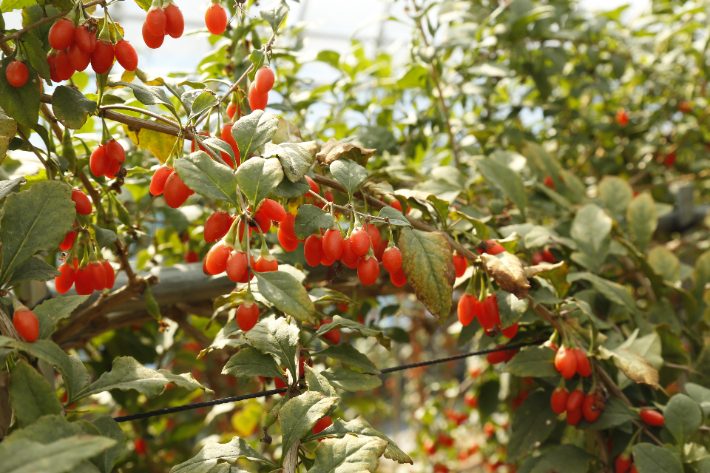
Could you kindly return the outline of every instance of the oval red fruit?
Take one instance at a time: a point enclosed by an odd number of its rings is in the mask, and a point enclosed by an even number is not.
[[[467,266],[467,262],[466,258],[458,254],[454,254],[453,259],[453,264],[455,268],[456,276],[457,278],[461,278],[465,273]]]
[[[107,43],[103,41],[97,41],[95,48],[91,56],[91,61],[92,69],[98,74],[103,74],[109,71],[113,64],[115,56],[114,48],[112,43]]]
[[[67,80],[71,78],[75,72],[68,54],[66,51],[59,51],[56,56],[56,62],[55,64],[57,76],[58,76],[60,80]]]
[[[567,404],[569,396],[568,390],[562,387],[557,387],[553,392],[551,399],[551,406],[553,410],[556,414],[561,414],[567,410]]]
[[[223,7],[218,3],[212,3],[208,8],[205,15],[205,23],[208,30],[213,34],[217,35],[221,34],[225,31],[228,21],[227,13]]]
[[[275,75],[272,69],[267,66],[263,66],[256,71],[255,77],[254,86],[257,91],[263,94],[268,93],[272,88],[275,81]]]
[[[593,394],[588,394],[584,399],[582,407],[584,417],[589,423],[595,422],[601,413],[601,410],[597,409],[596,402],[596,396]]]
[[[304,254],[306,261],[309,265],[314,267],[318,265],[321,261],[324,255],[322,239],[321,235],[311,235],[305,240],[304,249]]]
[[[16,311],[13,315],[13,325],[20,336],[28,342],[32,342],[36,341],[39,335],[39,324],[37,318],[33,312],[27,309]]]
[[[660,426],[664,424],[664,416],[659,412],[655,410],[651,409],[642,409],[640,412],[640,416],[642,421],[651,426]]]
[[[15,59],[6,67],[6,78],[9,83],[14,87],[18,88],[23,86],[27,83],[29,76],[29,72],[27,66],[22,62]]]
[[[83,71],[87,68],[90,63],[91,59],[91,53],[84,51],[79,44],[79,43],[75,42],[68,48],[68,56],[71,64],[73,68],[77,71]]]
[[[236,317],[238,325],[241,330],[245,332],[251,330],[255,326],[258,321],[259,315],[259,309],[256,303],[249,304],[245,302],[237,309]]]
[[[165,11],[161,8],[151,8],[146,15],[145,24],[152,35],[157,36],[164,36],[166,33],[166,25],[167,21]]]
[[[514,324],[509,327],[505,328],[501,330],[502,333],[506,338],[511,339],[517,334],[519,326],[518,322],[515,322]]]
[[[155,196],[163,194],[167,179],[173,172],[173,170],[164,165],[162,165],[155,171],[151,179],[150,189],[150,193]]]
[[[72,246],[76,237],[77,233],[76,231],[71,231],[66,234],[66,235],[63,241],[60,245],[60,249],[64,251],[68,251]]]
[[[76,27],[72,21],[66,18],[62,18],[52,25],[49,31],[48,37],[48,41],[51,47],[59,51],[69,48],[75,40],[76,34]]]
[[[566,408],[567,408],[567,411],[572,411],[579,410],[582,406],[585,396],[583,391],[579,389],[574,389],[569,395]]]
[[[400,268],[397,272],[391,273],[390,274],[390,279],[392,283],[395,287],[401,287],[405,285],[407,281],[406,276],[403,270],[403,269]]]
[[[457,313],[460,323],[464,326],[468,326],[472,322],[475,317],[476,311],[476,306],[478,305],[478,301],[476,297],[470,294],[464,294],[459,300],[457,307]]]
[[[173,171],[167,179],[164,188],[164,197],[167,205],[172,208],[178,208],[186,201],[188,197],[195,193],[185,185],[177,173]]]
[[[287,218],[287,213],[281,204],[271,199],[265,199],[261,207],[261,211],[270,219],[277,222],[282,222]]]
[[[583,409],[579,408],[576,410],[568,410],[567,413],[566,419],[568,424],[572,426],[576,426],[581,420],[583,416],[582,410]]]
[[[86,270],[88,274],[88,278],[92,285],[94,290],[99,291],[103,290],[106,286],[106,276],[105,271],[102,265],[98,263],[91,263],[87,266]]]
[[[220,274],[225,271],[226,271],[228,259],[231,252],[230,248],[221,242],[219,242],[213,246],[208,252],[205,258],[205,268],[209,274],[214,275]]]
[[[261,256],[257,259],[254,267],[255,271],[260,273],[278,271],[278,262],[274,257],[270,255],[266,257]]]
[[[371,243],[369,235],[363,227],[355,228],[350,237],[351,246],[354,253],[359,256],[364,256],[368,252]]]
[[[340,260],[343,252],[344,242],[340,231],[336,229],[328,229],[324,235],[322,243],[324,255],[330,260],[334,262]]]
[[[353,251],[352,247],[352,243],[350,238],[346,238],[343,243],[343,250],[341,256],[341,260],[346,267],[353,269],[357,268],[360,256]]]
[[[122,40],[115,45],[115,55],[116,59],[123,68],[128,71],[135,71],[138,64],[138,56],[133,46],[129,42]]]
[[[357,271],[358,277],[361,283],[367,286],[371,285],[378,279],[379,273],[379,264],[377,260],[374,256],[366,256],[362,258],[358,264]]]
[[[91,32],[88,23],[80,26],[76,29],[75,41],[85,52],[90,54],[94,51],[96,43],[96,37],[95,33]]]
[[[78,295],[88,295],[92,294],[94,290],[93,285],[90,279],[86,268],[79,268],[75,273],[75,289]]]
[[[58,270],[61,274],[55,278],[55,288],[59,294],[64,294],[70,290],[73,285],[75,281],[75,272],[72,266],[65,263],[59,266]]]
[[[576,360],[576,371],[580,376],[585,377],[591,376],[592,372],[591,365],[589,360],[582,350],[578,349],[573,349]]]
[[[164,41],[165,35],[156,35],[152,34],[148,28],[147,23],[144,23],[142,29],[142,35],[145,43],[148,47],[152,49],[156,49],[161,47]]]
[[[622,453],[616,458],[615,465],[615,473],[628,473],[631,467],[632,461],[631,457],[627,453]]]
[[[164,10],[166,18],[166,25],[165,32],[173,38],[177,38],[181,37],[184,31],[184,17],[179,7],[172,3],[170,3]]]
[[[92,206],[91,202],[86,194],[79,190],[73,188],[71,199],[75,202],[76,212],[82,215],[88,215],[92,213]]]
[[[114,288],[115,282],[115,271],[111,264],[106,259],[102,264],[104,270],[106,281],[105,288],[110,289]]]
[[[234,220],[234,219],[229,213],[218,210],[211,215],[207,220],[204,226],[203,236],[205,242],[212,243],[221,239],[226,235]]]
[[[555,359],[555,366],[557,369],[565,379],[571,379],[576,374],[577,366],[576,357],[572,349],[562,346],[557,352]]]
[[[331,420],[330,416],[326,416],[322,418],[314,425],[313,430],[313,434],[317,435],[320,433],[325,429],[333,424],[332,420]]]
[[[383,252],[382,260],[384,268],[390,273],[397,272],[401,268],[402,262],[402,255],[400,251],[397,247],[390,247]]]
[[[247,269],[247,263],[246,254],[240,251],[232,251],[229,255],[226,265],[226,271],[229,279],[234,282],[242,280]]]

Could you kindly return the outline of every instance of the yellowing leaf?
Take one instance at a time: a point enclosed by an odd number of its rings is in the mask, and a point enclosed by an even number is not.
[[[259,423],[262,412],[262,407],[257,401],[252,400],[242,409],[234,414],[231,419],[232,426],[240,437],[248,437],[253,434]]]
[[[123,125],[124,131],[138,148],[148,150],[162,163],[165,163],[169,156],[178,137],[175,137],[143,128],[137,133],[127,125]]]

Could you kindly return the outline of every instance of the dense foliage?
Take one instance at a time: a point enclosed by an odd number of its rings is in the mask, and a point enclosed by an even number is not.
[[[406,60],[354,41],[347,57],[328,50],[309,58],[302,54],[304,30],[289,20],[287,0],[256,6],[254,1],[211,2],[204,15],[212,49],[193,73],[155,77],[140,63],[131,42],[157,49],[166,41],[185,41],[183,12],[169,0],[135,0],[147,12],[141,38],[127,38],[110,16],[112,1],[2,0],[2,13],[22,9],[22,25],[0,24],[0,170],[0,243],[0,472],[156,472],[303,471],[320,472],[429,471],[710,473],[710,256],[705,208],[710,158],[707,98],[708,2],[652,3],[652,11],[626,26],[620,19],[625,8],[592,16],[568,0],[412,1],[400,21],[412,29]],[[281,394],[118,424],[112,417],[276,388]],[[490,348],[488,355],[382,375],[383,368]],[[302,69],[316,62],[336,79],[306,81]],[[41,162],[42,170],[31,176],[19,171],[27,158]]]

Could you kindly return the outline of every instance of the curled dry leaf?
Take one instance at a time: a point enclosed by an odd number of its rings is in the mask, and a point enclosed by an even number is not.
[[[600,354],[604,359],[613,358],[614,363],[628,378],[637,383],[643,383],[649,385],[655,389],[659,389],[659,373],[653,367],[649,361],[640,355],[625,348],[618,348],[613,351],[607,349],[602,346],[599,349]]]
[[[522,262],[514,255],[507,252],[504,252],[497,255],[490,255],[484,252],[480,257],[485,271],[505,290],[513,294],[519,299],[527,297],[530,287]]]
[[[544,262],[537,265],[531,266],[525,268],[525,274],[528,279],[538,274],[553,271],[564,266],[566,262],[562,261],[554,264]]]
[[[365,148],[355,143],[342,143],[332,137],[327,143],[323,145],[320,152],[316,156],[319,162],[324,165],[328,165],[344,156],[364,166],[369,158],[375,154],[377,150]]]

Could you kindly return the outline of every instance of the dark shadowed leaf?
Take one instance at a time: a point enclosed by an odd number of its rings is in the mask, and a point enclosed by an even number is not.
[[[35,307],[33,311],[38,319],[40,327],[40,333],[39,338],[44,339],[48,338],[54,331],[57,322],[61,319],[67,317],[81,304],[87,300],[90,296],[78,296],[59,296],[48,300]]]
[[[78,435],[59,440],[49,444],[44,445],[24,439],[14,442],[0,445],[0,457],[3,461],[0,465],[0,473],[28,473],[32,472],[53,473],[61,473],[76,471],[75,467],[85,460],[93,457],[116,444],[115,440],[106,437],[83,435]]]
[[[285,318],[280,317],[276,319],[270,318],[263,319],[251,330],[245,333],[246,338],[251,342],[254,347],[262,353],[272,355],[278,358],[287,368],[291,373],[295,373],[296,369],[296,350],[298,342],[298,336],[299,332],[296,326],[288,323]]]
[[[525,211],[527,204],[527,198],[523,182],[519,175],[513,171],[507,166],[494,159],[488,158],[478,158],[474,160],[476,166],[487,181],[504,192],[506,196],[510,198],[520,211],[525,220]]]
[[[540,445],[544,443],[557,426],[557,415],[553,412],[549,401],[550,393],[545,391],[539,391],[532,394],[515,412],[512,423],[511,435],[507,452],[510,463],[516,462],[532,452]]]
[[[633,446],[634,463],[637,468],[639,473],[680,473],[684,472],[682,463],[676,454],[665,448],[656,446],[649,443],[642,443]]]
[[[513,357],[513,359],[506,364],[504,371],[509,372],[520,377],[556,377],[560,375],[554,365],[555,351],[547,347],[532,347],[521,351]]]
[[[626,216],[630,232],[633,237],[637,247],[643,251],[646,247],[651,237],[657,226],[658,220],[656,205],[653,199],[649,193],[642,193],[632,200],[627,209]]]
[[[684,445],[703,423],[703,412],[699,404],[689,396],[681,393],[673,396],[670,400],[664,412],[665,420],[665,426],[677,440],[679,445]]]
[[[8,287],[12,287],[19,283],[32,280],[43,281],[47,281],[53,279],[61,274],[54,266],[50,265],[38,256],[33,256],[19,268],[14,272],[11,279],[7,284]]]
[[[576,242],[579,251],[572,254],[573,260],[579,263],[596,274],[603,264],[609,252],[610,242],[610,235],[612,224],[612,219],[600,208],[593,204],[588,204],[578,211],[572,224],[571,236]]]
[[[347,343],[341,343],[341,344],[329,346],[325,349],[321,351],[313,353],[313,356],[323,356],[339,360],[345,364],[359,369],[366,373],[377,375],[380,372],[368,357],[356,349],[351,345]]]
[[[58,86],[53,95],[52,106],[57,119],[66,127],[73,129],[80,129],[86,122],[89,115],[95,113],[97,106],[96,102],[88,99],[80,92],[76,89],[64,86]]]
[[[14,369],[10,378],[9,391],[10,404],[13,408],[16,421],[21,429],[26,427],[45,415],[61,414],[61,406],[54,390],[40,373],[22,359]]]

